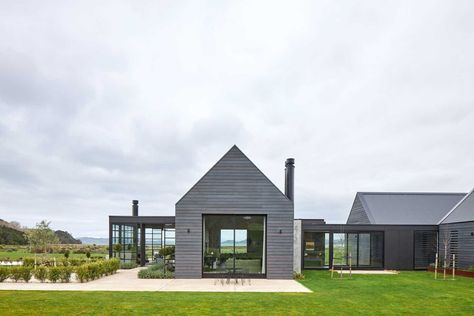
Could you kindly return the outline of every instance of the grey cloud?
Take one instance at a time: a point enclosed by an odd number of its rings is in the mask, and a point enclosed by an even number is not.
[[[27,11],[20,3],[6,1],[0,4],[0,206],[0,217],[29,225],[48,217],[58,229],[66,229],[77,235],[106,235],[108,214],[130,214],[130,199],[139,199],[143,215],[172,215],[176,201],[234,144],[238,145],[277,186],[283,188],[283,159],[292,156],[296,158],[296,216],[324,218],[329,222],[345,222],[356,191],[468,191],[474,184],[474,135],[471,130],[474,125],[474,51],[473,22],[474,6],[471,1],[400,1],[382,5],[375,0],[364,3],[299,1],[293,2],[197,4],[191,3],[87,3],[29,2]]]

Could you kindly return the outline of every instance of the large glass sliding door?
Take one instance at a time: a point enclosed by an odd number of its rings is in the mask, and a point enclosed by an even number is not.
[[[265,274],[265,223],[266,217],[261,215],[203,215],[203,260],[202,265],[203,276],[236,275],[250,275],[261,276]]]
[[[354,268],[383,268],[384,239],[383,232],[350,232],[346,233],[314,232],[304,232],[304,254],[303,265],[305,269],[324,268],[329,268],[331,264],[337,267],[346,267],[350,265]]]

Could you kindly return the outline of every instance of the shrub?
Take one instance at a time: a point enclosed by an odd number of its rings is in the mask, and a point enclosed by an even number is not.
[[[17,266],[10,268],[10,277],[16,282],[18,282],[22,277],[22,273],[21,268],[23,267]]]
[[[48,271],[48,278],[51,282],[56,283],[60,278],[60,273],[61,275],[60,268],[61,267],[50,267]]]
[[[32,274],[32,268],[30,267],[19,267],[20,271],[21,279],[25,281],[25,282],[29,282],[31,280]]]
[[[164,268],[163,264],[155,264],[157,265],[152,265],[145,269],[140,270],[138,273],[138,278],[143,279],[169,279],[174,278],[174,273],[171,271],[166,271]]]
[[[34,270],[33,274],[36,279],[43,283],[48,277],[48,269],[44,266],[40,266],[35,269],[37,270]]]
[[[86,265],[81,265],[77,267],[76,266],[75,272],[76,270],[76,275],[78,279],[81,283],[89,281],[90,277],[89,276],[88,270]]]
[[[5,266],[0,266],[0,282],[2,282],[7,279],[10,275],[10,268]]]
[[[157,270],[154,271],[149,269],[143,269],[138,272],[138,278],[143,279],[170,279],[174,278],[174,273],[169,271]]]
[[[174,256],[175,252],[175,248],[174,246],[170,246],[168,247],[160,248],[159,253],[162,257],[173,256]]]
[[[61,266],[63,267],[59,267],[59,280],[60,278],[61,282],[66,283],[70,282],[70,278],[71,278],[72,271],[71,267],[67,266]]]
[[[69,258],[70,252],[68,249],[64,251],[64,256],[67,260]]]
[[[34,267],[35,265],[35,258],[24,258],[23,261],[23,266]]]
[[[137,264],[134,262],[122,262],[120,265],[120,269],[132,269],[137,267]]]

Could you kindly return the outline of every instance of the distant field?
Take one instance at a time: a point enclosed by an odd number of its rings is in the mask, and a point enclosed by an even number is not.
[[[221,253],[234,253],[234,247],[232,246],[222,246],[221,249]],[[245,246],[235,246],[235,253],[247,253],[247,247]]]
[[[107,247],[105,246],[96,246],[96,247],[84,245],[57,245],[52,248],[59,250],[51,253],[37,253],[36,256],[41,257],[54,258],[52,257],[60,258],[64,258],[64,253],[60,253],[59,251],[60,248],[70,249],[69,258],[74,258],[78,259],[82,258],[86,258],[85,253],[74,253],[77,252],[86,252],[88,248],[92,256],[104,256],[108,254]],[[0,245],[0,260],[19,260],[23,258],[29,257],[33,257],[36,255],[30,252],[26,246],[10,245]]]

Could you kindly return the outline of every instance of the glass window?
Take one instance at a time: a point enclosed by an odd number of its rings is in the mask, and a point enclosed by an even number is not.
[[[336,266],[347,265],[347,251],[346,234],[344,233],[334,233],[333,236],[333,264]]]
[[[203,274],[265,274],[265,216],[244,215],[240,216],[236,215],[205,215],[203,218]]]
[[[322,232],[305,232],[304,235],[304,255],[303,264],[305,268],[325,268],[329,267],[329,258],[330,234]]]

